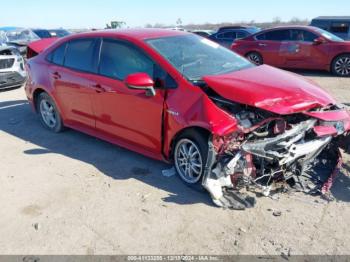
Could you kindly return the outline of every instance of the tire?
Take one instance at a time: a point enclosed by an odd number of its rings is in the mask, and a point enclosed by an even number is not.
[[[258,65],[258,66],[263,64],[263,59],[261,55],[257,52],[251,52],[247,54],[246,55],[245,57],[250,61],[256,65]]]
[[[346,54],[338,56],[334,59],[331,66],[331,70],[334,75],[344,77],[350,77],[350,54]]]
[[[184,183],[189,186],[193,188],[201,191],[203,190],[202,183],[203,175],[208,155],[208,141],[203,134],[193,131],[189,131],[180,136],[177,140],[175,144],[174,155],[174,162],[176,170],[179,176]]]
[[[40,94],[39,95],[36,106],[41,122],[42,123],[44,127],[53,132],[58,133],[62,131],[63,131],[64,127],[62,121],[62,119],[58,110],[57,106],[53,100],[47,93],[44,92]]]

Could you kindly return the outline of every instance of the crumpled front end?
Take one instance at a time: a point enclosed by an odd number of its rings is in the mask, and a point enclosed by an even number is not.
[[[308,194],[321,194],[328,199],[332,198],[330,191],[333,182],[341,166],[341,154],[339,149],[348,145],[350,134],[350,114],[345,108],[334,106],[313,109],[307,112],[285,115],[279,115],[253,107],[241,105],[216,96],[210,97],[219,107],[232,115],[239,123],[239,130],[226,136],[213,136],[209,144],[209,154],[205,174],[203,180],[203,185],[209,192],[215,204],[221,207],[237,209],[243,209],[254,206],[255,199],[244,192],[250,191],[261,195],[268,196],[275,192],[290,190],[302,191]]]

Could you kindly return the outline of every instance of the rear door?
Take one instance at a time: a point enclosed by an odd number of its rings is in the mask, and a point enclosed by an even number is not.
[[[81,127],[95,128],[95,118],[92,109],[92,96],[97,92],[94,88],[94,75],[97,71],[97,57],[99,49],[99,40],[92,38],[85,38],[70,41],[62,45],[49,55],[49,59],[51,59],[52,63],[49,67],[50,78],[54,87],[55,96],[57,97],[60,108],[65,119],[66,124]]]
[[[285,58],[285,54],[287,45],[290,39],[289,30],[285,29],[280,29],[278,30],[269,31],[256,36],[257,41],[256,46],[257,50],[262,54],[263,58],[265,64],[274,65],[272,66],[284,67],[286,59]]]

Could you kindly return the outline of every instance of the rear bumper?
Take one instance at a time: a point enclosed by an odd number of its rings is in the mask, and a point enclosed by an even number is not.
[[[26,77],[24,77],[20,74],[17,72],[0,72],[0,89],[5,89],[17,87],[22,85],[26,81]]]

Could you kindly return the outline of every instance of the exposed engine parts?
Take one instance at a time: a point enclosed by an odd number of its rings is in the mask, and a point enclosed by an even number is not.
[[[338,129],[333,133],[332,129],[322,128],[328,124],[318,119],[302,114],[279,116],[262,110],[236,104],[218,97],[211,97],[214,102],[221,108],[227,111],[237,119],[239,131],[225,137],[215,136],[209,142],[209,150],[208,161],[203,181],[203,185],[210,193],[214,203],[218,206],[235,209],[242,209],[254,206],[256,199],[241,193],[246,190],[268,196],[276,189],[288,190],[292,189],[310,194],[321,194],[331,200],[330,189],[341,164],[341,156],[338,148],[345,139],[349,139],[348,134]],[[327,123],[335,129],[339,123]],[[322,129],[326,132],[316,132]]]

